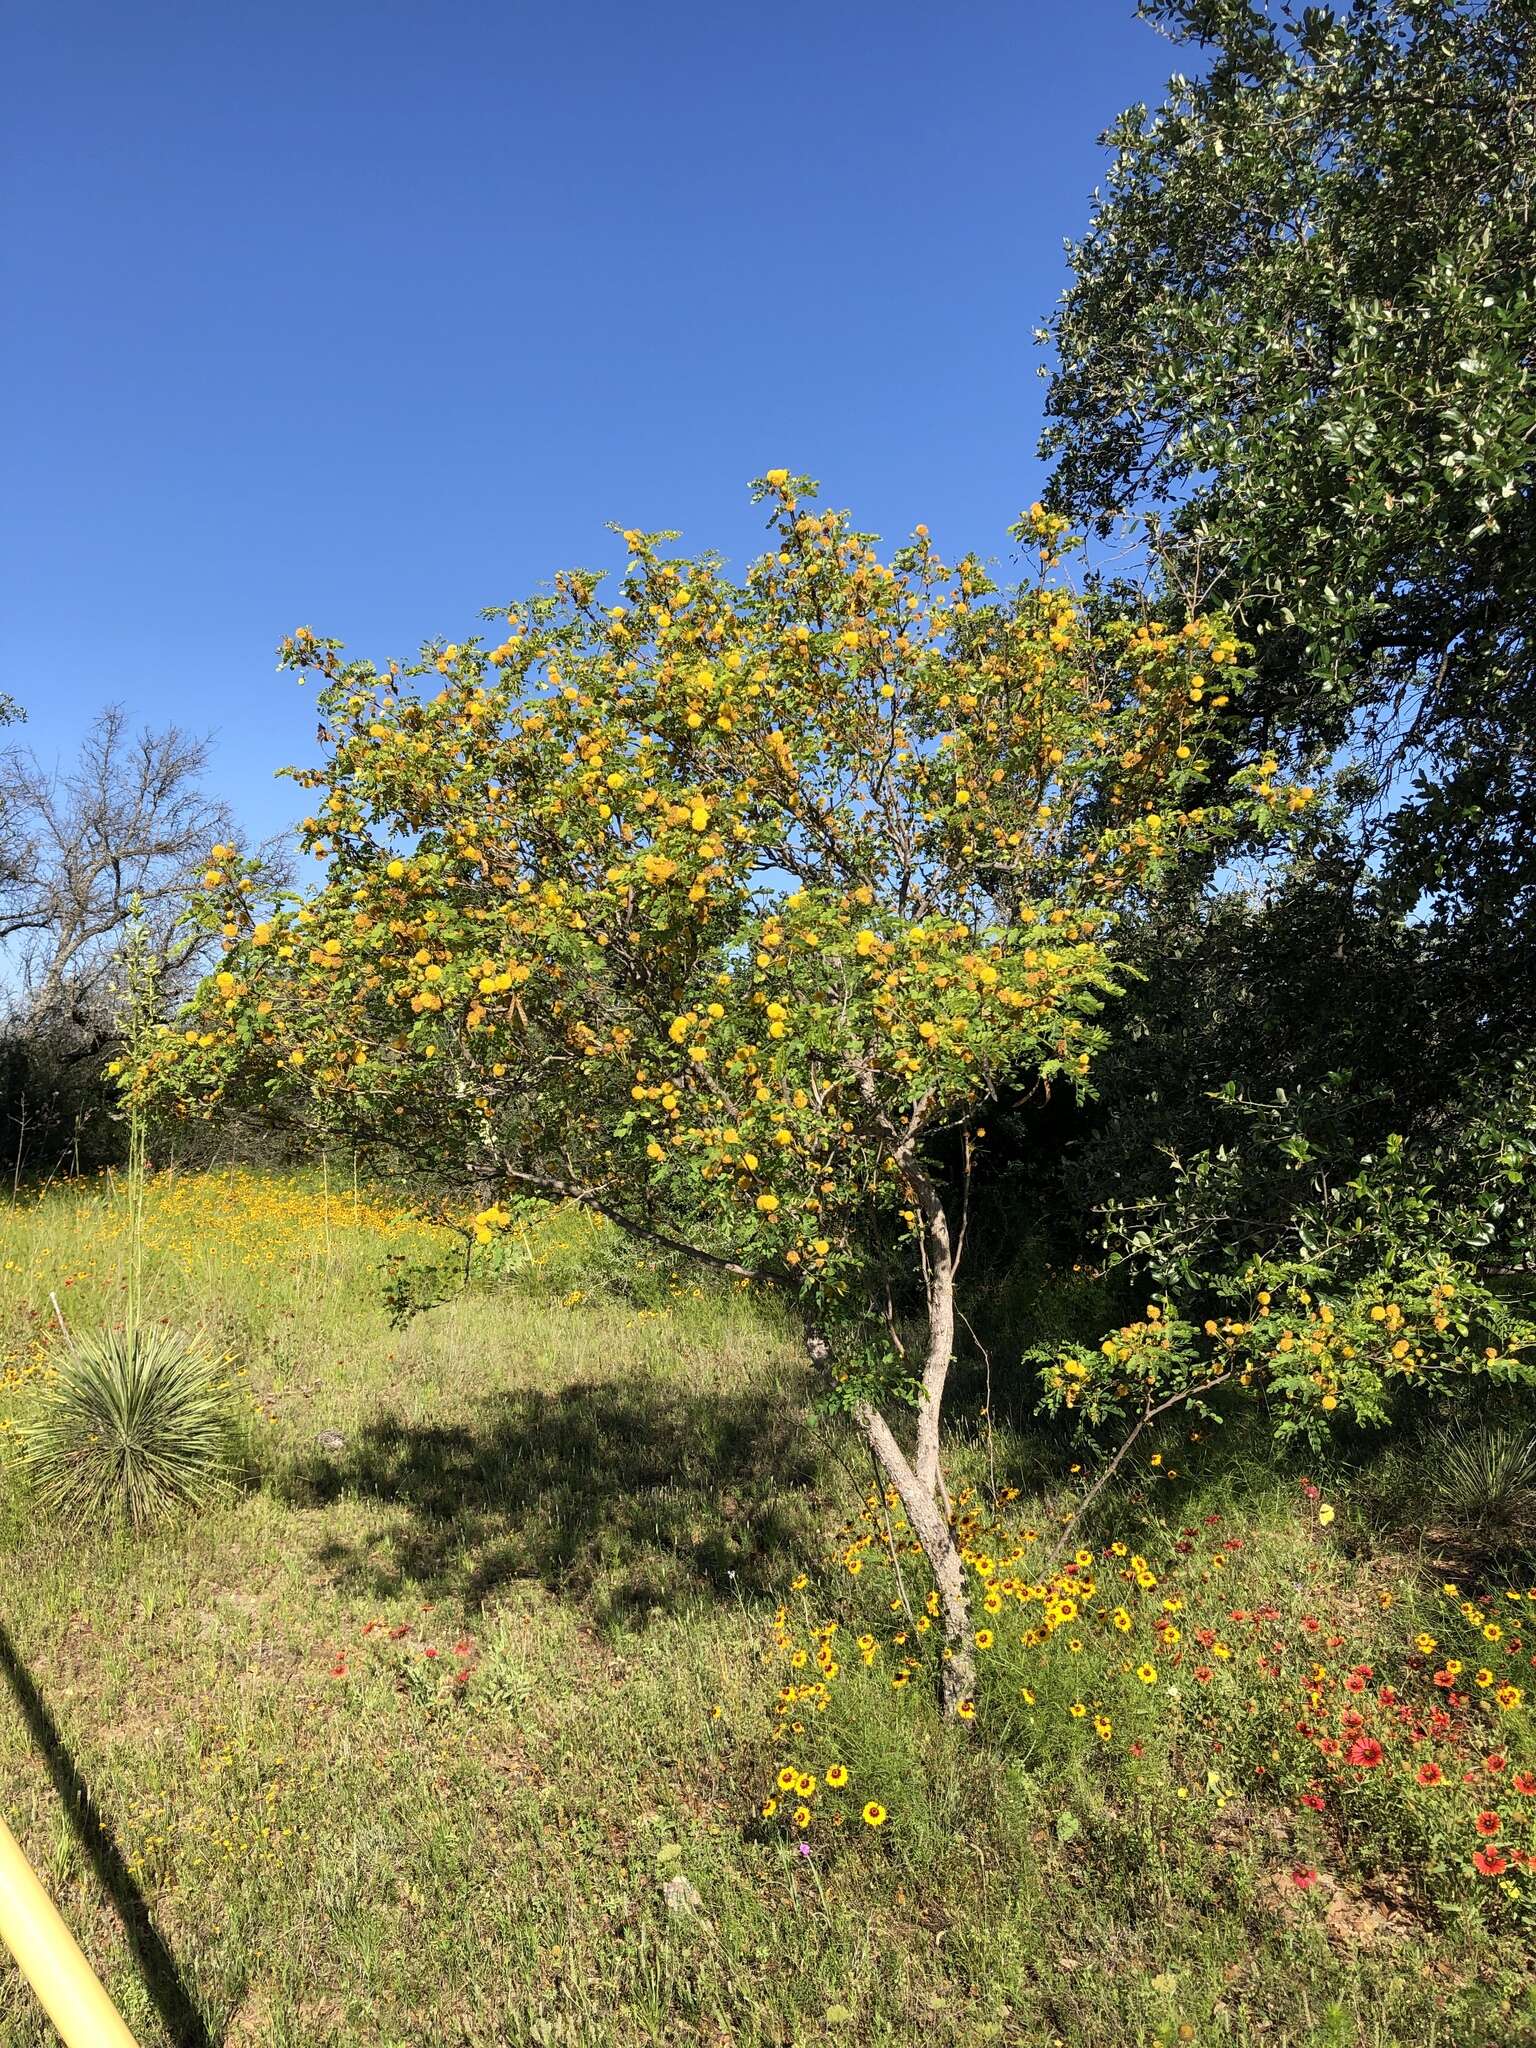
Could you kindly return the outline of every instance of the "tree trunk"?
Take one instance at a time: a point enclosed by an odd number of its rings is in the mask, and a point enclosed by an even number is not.
[[[940,1431],[943,1395],[954,1347],[955,1327],[955,1259],[948,1219],[937,1190],[925,1174],[908,1163],[907,1171],[923,1213],[926,1236],[926,1278],[929,1330],[917,1419],[915,1468],[917,1483],[931,1502],[940,1492]]]
[[[948,1519],[907,1458],[882,1415],[869,1402],[861,1402],[855,1412],[878,1463],[894,1487],[932,1573],[938,1595],[944,1639],[939,1684],[940,1705],[946,1718],[953,1717],[961,1702],[974,1697],[975,1665],[970,1606],[964,1565]]]

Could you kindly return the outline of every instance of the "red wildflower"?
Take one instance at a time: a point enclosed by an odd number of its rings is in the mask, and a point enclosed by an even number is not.
[[[1499,1876],[1508,1868],[1507,1859],[1496,1849],[1479,1849],[1474,1852],[1472,1860],[1478,1871],[1486,1876]]]
[[[1347,1754],[1347,1761],[1355,1767],[1365,1769],[1378,1767],[1383,1758],[1383,1746],[1373,1737],[1359,1736],[1351,1745]]]
[[[1485,1758],[1485,1768],[1491,1774],[1499,1774],[1505,1769],[1507,1760],[1503,1753],[1492,1753]]]
[[[1486,1838],[1491,1838],[1499,1832],[1501,1825],[1500,1815],[1489,1810],[1484,1810],[1477,1815],[1474,1823],[1477,1833]]]
[[[1213,1676],[1212,1667],[1202,1664],[1194,1667],[1194,1678],[1201,1684],[1209,1683]]]
[[[1321,1812],[1325,1810],[1325,1800],[1320,1794],[1309,1792],[1301,1796],[1301,1804],[1314,1811]]]
[[[1292,1870],[1291,1874],[1292,1882],[1296,1887],[1304,1889],[1316,1883],[1317,1873],[1315,1869],[1298,1867]]]
[[[1420,1785],[1428,1787],[1442,1783],[1444,1774],[1438,1764],[1431,1762],[1423,1765],[1418,1769],[1416,1782]]]
[[[1522,1797],[1536,1797],[1536,1772],[1516,1772],[1512,1781],[1514,1791]]]

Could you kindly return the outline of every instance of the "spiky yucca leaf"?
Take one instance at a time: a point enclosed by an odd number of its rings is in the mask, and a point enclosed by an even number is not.
[[[220,1370],[195,1343],[173,1329],[143,1324],[134,1328],[103,1330],[71,1338],[27,1436],[23,1462],[39,1505],[73,1525],[122,1524],[141,1532],[183,1507],[203,1508],[230,1485],[234,1470],[235,1438],[231,1406]]]
[[[1505,1426],[1461,1429],[1444,1442],[1438,1486],[1441,1499],[1463,1529],[1493,1547],[1519,1548],[1536,1538],[1536,1431]]]

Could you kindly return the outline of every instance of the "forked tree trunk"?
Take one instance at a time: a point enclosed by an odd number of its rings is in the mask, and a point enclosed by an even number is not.
[[[884,1416],[867,1400],[854,1411],[878,1465],[894,1488],[934,1579],[944,1640],[939,1682],[940,1706],[948,1718],[975,1692],[975,1656],[965,1566],[951,1526],[947,1493],[943,1486],[940,1450],[943,1395],[954,1348],[956,1250],[939,1190],[921,1167],[906,1159],[903,1164],[924,1224],[924,1277],[928,1310],[928,1336],[922,1372],[913,1460],[907,1458]],[[826,1339],[817,1333],[806,1339],[813,1362],[826,1360]]]
[[[953,1717],[961,1702],[974,1696],[975,1666],[970,1607],[964,1564],[947,1515],[906,1457],[884,1417],[869,1402],[861,1402],[855,1412],[879,1466],[895,1490],[932,1573],[937,1591],[944,1639],[939,1682],[940,1705],[946,1717]]]

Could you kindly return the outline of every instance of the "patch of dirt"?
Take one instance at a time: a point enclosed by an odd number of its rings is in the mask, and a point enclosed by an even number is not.
[[[1427,1931],[1421,1916],[1413,1907],[1411,1892],[1405,1880],[1386,1874],[1365,1888],[1348,1885],[1321,1871],[1309,1875],[1309,1881],[1300,1884],[1292,1870],[1272,1870],[1258,1888],[1261,1903],[1288,1924],[1295,1925],[1305,1916],[1320,1915],[1323,1931],[1334,1948],[1348,1950],[1374,1947],[1380,1944],[1423,1940]]]

